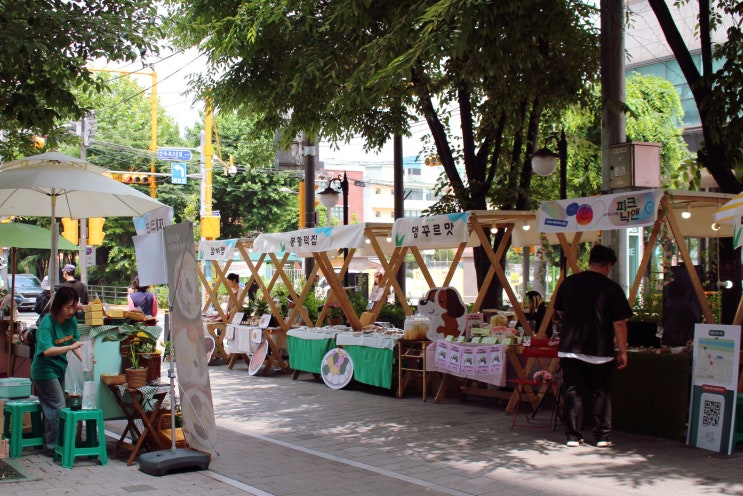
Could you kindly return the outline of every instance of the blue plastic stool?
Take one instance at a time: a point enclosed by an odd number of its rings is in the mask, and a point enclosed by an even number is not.
[[[23,447],[44,447],[44,431],[43,427],[40,403],[37,399],[22,399],[6,402],[4,410],[4,416],[3,439],[9,439],[10,457],[15,458],[21,457]],[[31,418],[31,432],[23,433],[23,419],[25,413],[29,413]]]
[[[60,412],[54,459],[56,462],[58,454],[61,458],[62,468],[72,468],[76,457],[81,456],[99,456],[102,465],[107,465],[107,457],[103,413],[101,409],[81,410],[72,410],[64,407]],[[76,437],[78,423],[85,421],[85,440],[77,441]]]

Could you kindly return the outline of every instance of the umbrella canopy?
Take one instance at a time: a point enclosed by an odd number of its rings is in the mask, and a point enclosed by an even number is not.
[[[51,249],[52,241],[52,232],[48,229],[33,225],[13,222],[7,223],[0,223],[0,246],[5,247],[33,249]],[[57,245],[58,249],[65,250],[77,250],[80,248],[61,236],[58,236]]]
[[[104,175],[105,170],[86,161],[57,152],[51,152],[7,162],[0,167],[0,215],[49,216],[52,220],[52,231],[56,232],[56,219],[61,216],[76,219],[95,217],[138,217],[165,205],[133,188]],[[56,256],[52,256],[49,275],[50,284],[54,287],[58,274]],[[56,254],[58,236],[52,235],[52,254]]]
[[[714,215],[715,222],[722,224],[732,224],[736,215],[736,210],[743,207],[743,193],[739,193],[718,209]]]
[[[95,217],[139,217],[150,211],[164,206],[162,203],[131,187],[103,175],[106,170],[83,160],[57,152],[50,152],[5,163],[0,168],[0,215],[17,215],[46,217],[52,215],[76,219]]]

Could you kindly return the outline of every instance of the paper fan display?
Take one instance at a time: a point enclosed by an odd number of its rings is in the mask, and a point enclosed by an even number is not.
[[[257,374],[262,368],[268,353],[268,342],[264,340],[261,343],[253,354],[251,358],[249,363],[248,368],[249,375],[253,376]]]
[[[349,384],[353,376],[353,363],[349,354],[343,348],[334,348],[327,352],[323,358],[321,364],[321,375],[326,385],[333,389],[340,389]]]

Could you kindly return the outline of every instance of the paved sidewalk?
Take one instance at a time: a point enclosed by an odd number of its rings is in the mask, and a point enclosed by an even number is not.
[[[74,494],[78,496],[171,494],[206,495],[382,495],[598,495],[743,495],[743,460],[738,454],[728,457],[685,446],[683,442],[615,432],[616,448],[602,449],[587,445],[576,448],[565,448],[563,433],[520,428],[510,431],[511,418],[496,401],[480,399],[446,399],[440,404],[425,402],[416,393],[399,400],[387,391],[359,386],[344,390],[331,390],[305,373],[296,382],[287,375],[249,376],[244,364],[230,370],[224,365],[209,367],[218,427],[217,449],[220,454],[212,460],[209,471],[171,474],[159,478],[146,474],[116,458],[103,467],[91,460],[78,459],[72,469],[62,469],[59,464],[28,449],[13,463],[33,479],[26,482],[0,483],[0,493],[24,495],[51,495]],[[106,422],[112,433],[124,428],[121,421]],[[114,439],[109,439],[109,453],[113,453]]]

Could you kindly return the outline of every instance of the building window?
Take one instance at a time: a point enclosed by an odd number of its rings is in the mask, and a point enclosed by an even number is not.
[[[381,190],[380,188],[376,188],[375,190],[375,194],[379,195],[380,193],[381,195]]]
[[[421,189],[411,189],[406,192],[406,199],[409,200],[423,200],[423,190]]]
[[[381,212],[377,211],[376,213],[375,211],[375,217],[380,218],[381,216]]]

